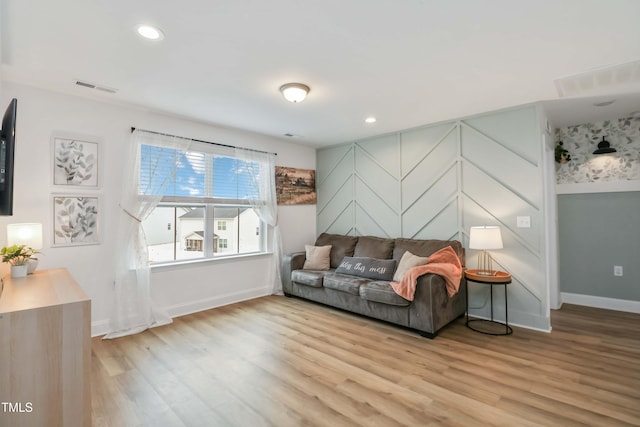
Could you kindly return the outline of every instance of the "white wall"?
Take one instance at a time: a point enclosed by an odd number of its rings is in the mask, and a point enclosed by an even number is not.
[[[111,311],[115,244],[111,238],[115,232],[121,186],[124,147],[129,141],[131,126],[205,140],[275,152],[278,152],[277,165],[311,169],[315,168],[315,149],[252,133],[208,125],[150,111],[136,107],[103,102],[49,91],[4,81],[0,98],[0,105],[3,109],[13,97],[18,99],[14,213],[13,217],[0,217],[0,244],[6,243],[6,224],[22,222],[42,222],[45,230],[43,254],[40,258],[40,268],[67,267],[92,300],[92,317],[95,333],[103,332]],[[101,244],[92,246],[52,248],[52,194],[67,191],[52,185],[51,136],[56,131],[94,139],[102,143],[101,166],[103,171],[101,189],[85,192],[100,195],[100,218]],[[164,267],[154,270],[152,277],[153,296],[159,305],[169,308],[172,316],[267,294],[270,288],[263,280],[270,263],[269,255],[235,260],[218,260],[187,267]],[[304,244],[315,241],[315,206],[282,206],[279,214],[285,252],[304,250]]]

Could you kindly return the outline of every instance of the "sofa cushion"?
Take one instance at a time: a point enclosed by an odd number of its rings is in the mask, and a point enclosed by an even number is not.
[[[392,280],[395,269],[396,261],[392,259],[378,259],[363,257],[345,257],[336,270],[336,273],[339,273],[367,278],[375,280]]]
[[[409,251],[413,254],[422,257],[428,257],[437,251],[450,245],[458,255],[464,268],[465,255],[464,257],[464,250],[460,242],[456,241],[442,240],[419,240],[400,238],[395,239],[395,244],[393,252],[393,258],[399,262],[403,256],[404,252]]]
[[[394,246],[394,240],[370,236],[362,236],[358,238],[353,255],[355,257],[365,257],[379,259],[388,259],[392,258]]]
[[[401,258],[397,268],[393,276],[393,282],[400,282],[404,276],[407,271],[414,267],[424,265],[428,263],[429,257],[420,257],[413,254],[409,251],[405,251]]]
[[[372,281],[362,285],[359,290],[360,290],[360,297],[369,301],[398,306],[409,306],[410,302],[400,296],[394,291],[389,282],[385,281]]]
[[[322,271],[304,270],[294,270],[291,274],[291,281],[300,284],[320,288],[323,284],[323,279],[326,273],[327,272]]]
[[[359,290],[360,286],[369,282],[371,282],[367,279],[355,276],[340,274],[336,272],[336,273],[325,276],[323,284],[324,288],[332,289],[348,293],[355,295],[359,295]]]
[[[353,256],[355,247],[358,241],[358,237],[339,235],[334,234],[322,233],[317,239],[315,243],[316,246],[320,246],[333,245],[330,254],[330,268],[337,268],[340,263],[345,256]]]
[[[330,252],[332,247],[331,245],[321,246],[317,246],[305,245],[305,250],[306,254],[303,269],[308,270],[330,270]]]

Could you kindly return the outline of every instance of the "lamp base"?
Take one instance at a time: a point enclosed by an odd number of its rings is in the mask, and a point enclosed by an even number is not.
[[[486,250],[482,250],[478,255],[478,267],[477,274],[483,276],[492,276],[494,272],[492,265],[492,258],[490,254]]]
[[[477,275],[484,276],[493,276],[497,273],[496,272],[495,270],[477,270],[476,273]]]

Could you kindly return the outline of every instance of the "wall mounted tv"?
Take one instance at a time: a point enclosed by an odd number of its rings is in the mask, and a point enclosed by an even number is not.
[[[0,214],[5,216],[13,214],[13,185],[14,163],[15,134],[16,124],[17,100],[14,98],[9,104],[4,114],[2,121],[2,128],[0,134]]]

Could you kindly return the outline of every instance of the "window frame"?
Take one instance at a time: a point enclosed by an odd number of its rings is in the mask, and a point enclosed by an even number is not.
[[[182,208],[186,207],[197,208],[204,208],[203,222],[204,228],[204,233],[202,257],[187,258],[150,262],[150,266],[158,266],[206,261],[265,254],[269,252],[266,249],[266,242],[264,230],[266,229],[265,223],[258,217],[259,222],[258,229],[259,229],[258,242],[259,250],[240,252],[240,240],[241,224],[239,223],[235,232],[237,243],[236,252],[228,253],[215,252],[214,238],[208,239],[207,236],[213,237],[216,233],[217,229],[217,221],[214,214],[216,208],[227,208],[244,209],[252,207],[245,205],[237,205],[205,203],[176,203],[175,201],[167,202],[161,201],[155,208]],[[180,238],[174,238],[173,244],[174,246],[174,258],[176,253],[175,245],[180,243]],[[177,223],[173,223],[173,231],[179,228]],[[227,247],[223,249],[228,249],[229,239],[226,237]]]
[[[163,196],[154,210],[161,207],[197,207],[204,208],[203,226],[204,235],[202,257],[177,259],[177,247],[183,247],[181,237],[177,235],[178,223],[177,215],[175,216],[173,227],[176,233],[173,234],[174,259],[150,262],[150,266],[162,266],[216,260],[227,258],[242,257],[269,253],[267,249],[266,225],[256,212],[258,219],[258,249],[245,252],[241,252],[240,237],[242,226],[238,213],[238,223],[234,230],[236,245],[234,252],[216,252],[214,237],[218,228],[218,221],[214,214],[215,209],[221,208],[251,209],[260,202],[247,199],[233,199],[214,197],[211,190],[215,185],[214,179],[215,157],[220,156],[230,158],[240,162],[246,161],[227,151],[221,152],[217,150],[211,150],[210,146],[204,147],[196,146],[184,151],[176,148],[176,152],[186,154],[191,153],[204,155],[206,196]],[[228,220],[219,220],[225,224],[223,231],[229,231]],[[154,147],[154,144],[142,144]],[[139,197],[148,197],[140,193]],[[227,249],[231,243],[227,241]],[[171,147],[164,147],[171,150]],[[140,168],[144,168],[141,163]]]

